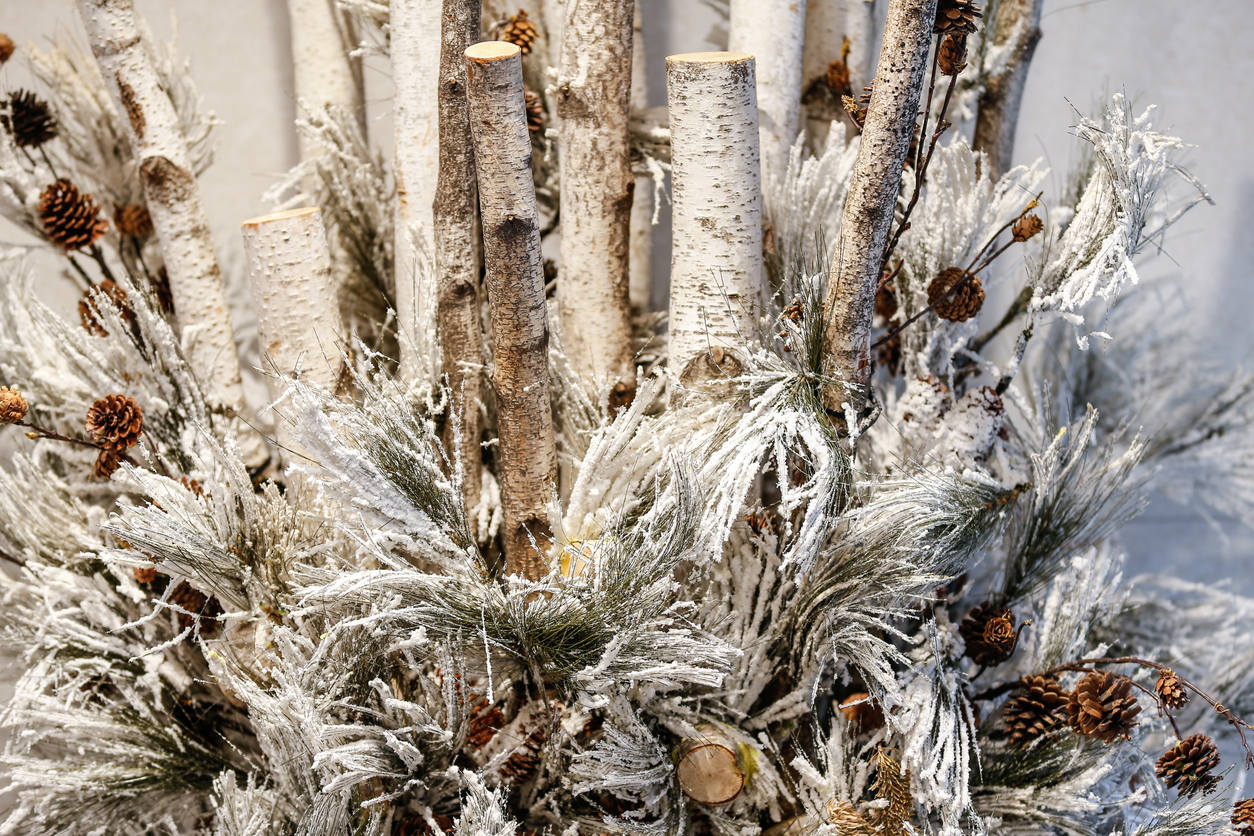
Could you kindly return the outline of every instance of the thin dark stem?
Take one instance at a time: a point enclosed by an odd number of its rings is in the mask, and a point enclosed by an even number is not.
[[[31,432],[27,433],[28,437],[51,439],[82,446],[90,447],[99,450],[107,450],[105,446],[97,442],[88,441],[67,436],[38,426],[26,421],[17,421],[14,425],[28,428]]]
[[[939,48],[942,36],[937,36],[936,45],[933,51],[933,58],[927,98],[923,114],[923,120],[920,130],[920,141],[915,156],[916,173],[922,168],[923,160],[923,145],[922,138],[926,136],[931,107],[934,95],[935,85],[938,72],[939,56]]]
[[[966,271],[971,274],[977,274],[985,269],[1003,253],[1015,243],[1013,238],[988,257],[977,266],[968,267]]]
[[[978,352],[1001,332],[1025,312],[1032,298],[1033,292],[1031,286],[1025,286],[1013,302],[1000,322],[989,331],[974,340],[971,347],[973,351]]]
[[[0,559],[11,563],[19,567],[23,567],[27,564],[25,561],[1,549],[0,550]]]
[[[55,178],[60,179],[60,178],[56,170],[42,145],[38,147],[40,154],[44,161]]]
[[[893,271],[893,272],[883,279],[877,287],[876,296],[882,291],[898,277],[904,265],[904,261],[898,263],[897,267]]]
[[[70,253],[66,253],[67,259],[76,272],[83,280],[89,288],[94,287],[96,283]]]
[[[96,261],[100,268],[102,273],[107,280],[116,282],[115,278],[104,257],[103,253],[98,245],[94,243],[90,245],[89,254]]]

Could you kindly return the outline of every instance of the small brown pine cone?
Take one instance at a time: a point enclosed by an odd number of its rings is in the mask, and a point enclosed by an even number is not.
[[[537,773],[542,761],[542,754],[546,739],[545,727],[537,725],[523,740],[505,762],[500,771],[515,784],[520,784],[528,780]]]
[[[155,277],[150,278],[150,286],[163,312],[170,314],[174,313],[173,299],[167,270],[163,265]]]
[[[168,601],[186,612],[175,612],[180,630],[186,630],[198,621],[200,622],[200,632],[210,634],[216,630],[216,619],[223,611],[216,597],[207,596],[184,581],[180,582],[170,594]]]
[[[823,78],[824,82],[831,91],[840,96],[850,95],[852,92],[850,71],[845,61],[838,59],[830,63]]]
[[[1209,736],[1199,733],[1183,739],[1161,756],[1156,763],[1156,773],[1165,783],[1168,788],[1177,788],[1180,796],[1191,796],[1199,791],[1208,795],[1218,784],[1219,778],[1210,773],[1221,761],[1219,751]]]
[[[1231,821],[1233,826],[1241,836],[1254,836],[1254,798],[1241,800],[1235,804]]]
[[[99,443],[109,450],[121,453],[136,443],[143,429],[143,419],[142,410],[133,398],[120,394],[112,394],[95,401],[88,411],[86,417],[86,427]]]
[[[12,58],[16,50],[16,46],[10,37],[6,34],[0,33],[0,65],[2,65]]]
[[[100,312],[96,295],[90,288],[84,294],[78,305],[81,323],[84,329],[93,334],[102,337],[108,336],[108,332],[100,321]],[[106,296],[131,325],[135,325],[134,314],[129,305],[127,292],[112,280],[105,280],[96,286],[96,291]]]
[[[986,602],[972,609],[959,625],[959,632],[966,644],[965,655],[971,658],[979,665],[991,667],[1006,661],[1012,654],[1017,641],[1013,615],[1007,607]]]
[[[517,46],[524,55],[529,54],[535,41],[538,37],[538,33],[533,23],[529,20],[526,11],[520,8],[518,13],[507,21],[501,32],[500,40],[506,41]]]
[[[467,721],[465,743],[473,749],[479,749],[486,745],[506,723],[502,709],[497,705],[488,705],[486,699],[480,696],[475,698],[470,705],[471,711]]]
[[[98,455],[92,470],[92,476],[97,479],[103,481],[108,481],[115,472],[120,468],[121,460],[119,454],[113,450],[101,450]]]
[[[93,244],[108,228],[107,221],[99,217],[100,209],[91,195],[82,192],[67,179],[59,179],[45,189],[40,196],[39,215],[46,235],[50,241],[66,251],[78,250]]]
[[[544,122],[544,110],[538,94],[528,89],[524,89],[526,119],[529,132],[534,135],[538,134],[543,130]]]
[[[934,33],[941,34],[961,33],[966,34],[974,33],[977,28],[976,20],[982,17],[981,8],[974,3],[964,0],[939,0],[937,8]]]
[[[114,215],[114,222],[118,232],[124,235],[141,238],[145,237],[153,231],[153,223],[149,212],[145,206],[140,203],[116,207]]]
[[[15,90],[10,94],[2,117],[5,128],[10,132],[16,145],[23,148],[37,148],[48,142],[57,136],[56,121],[48,104],[29,91],[23,90]]]
[[[1026,242],[1041,232],[1044,227],[1043,221],[1036,214],[1027,214],[1019,219],[1012,227],[1012,236],[1015,241],[1021,243]]]
[[[874,315],[887,323],[898,312],[898,303],[895,294],[895,289],[891,283],[879,289],[875,298]]]
[[[4,386],[0,386],[0,424],[15,424],[25,419],[29,409],[27,402],[20,391]]]
[[[1011,746],[1022,747],[1066,725],[1069,694],[1055,678],[1042,676],[1026,676],[1021,681],[1021,690],[1017,692],[1007,701],[1003,710],[1005,725],[1009,730]]]
[[[940,318],[954,322],[962,322],[970,319],[979,313],[985,300],[985,294],[980,280],[976,275],[967,279],[968,274],[962,268],[951,267],[942,271],[933,279],[928,288],[928,302]],[[959,289],[953,290],[959,283],[963,283]]]
[[[849,802],[839,800],[834,797],[825,804],[824,813],[828,823],[835,826],[838,836],[871,836],[874,832],[869,823]]]
[[[142,584],[152,584],[156,579],[158,574],[156,569],[152,567],[134,567],[132,572],[137,583]]]
[[[1155,687],[1157,693],[1162,701],[1168,708],[1175,709],[1183,707],[1188,702],[1188,696],[1181,679],[1175,672],[1168,669],[1161,671]]]
[[[1132,730],[1138,723],[1137,717],[1141,709],[1132,693],[1132,682],[1126,677],[1108,672],[1097,671],[1085,675],[1077,684],[1068,701],[1068,721],[1072,729],[1082,736],[1110,743],[1117,739],[1128,739]]]
[[[840,703],[839,709],[846,720],[855,727],[858,732],[869,733],[884,726],[884,715],[880,706],[871,699],[869,694],[865,692],[852,694]]]
[[[937,56],[938,66],[941,73],[946,76],[955,76],[959,74],[966,68],[967,46],[965,33],[953,33],[945,36],[939,48]]]
[[[876,361],[879,366],[887,370],[890,377],[896,377],[901,369],[902,345],[901,335],[899,332],[878,347]]]

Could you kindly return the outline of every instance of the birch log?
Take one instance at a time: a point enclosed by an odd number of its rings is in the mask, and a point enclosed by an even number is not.
[[[547,361],[549,334],[537,211],[531,165],[531,143],[526,123],[520,49],[511,44],[489,40],[466,49],[469,108],[481,209],[487,286],[491,308],[494,361],[493,380],[498,406],[500,476],[504,517],[504,540],[507,572],[536,580],[546,572],[542,552],[552,541],[546,510],[555,495],[556,458]]]
[[[183,350],[211,405],[239,415],[246,408],[226,294],[178,116],[151,61],[152,50],[143,38],[132,0],[76,0],[93,52],[117,105],[124,114],[127,134],[135,154],[146,201],[157,233],[179,323]],[[255,464],[266,456],[259,436],[245,428],[240,438],[246,463]]]
[[[433,212],[438,293],[438,327],[444,375],[451,390],[451,419],[447,424],[444,442],[461,477],[464,509],[472,522],[482,494],[482,374],[485,358],[480,322],[480,249],[476,240],[477,196],[466,79],[465,50],[479,38],[481,11],[481,0],[444,0],[440,73],[439,112],[440,166]]]
[[[825,393],[826,408],[847,414],[846,403],[856,418],[866,408],[871,368],[869,350],[874,301],[885,248],[901,185],[901,178],[919,112],[920,95],[925,79],[937,0],[890,0],[881,54],[854,171],[842,215],[842,223],[825,299],[824,371],[831,381]]]
[[[601,396],[611,387],[618,389],[616,399],[634,387],[634,375],[629,375],[631,326],[628,275],[628,237],[634,179],[630,165],[629,125],[633,34],[633,0],[568,0],[563,26],[562,59],[557,84],[561,178],[561,259],[557,295],[565,353],[582,380]]]
[[[673,182],[672,270],[669,315],[669,366],[676,397],[681,390],[717,392],[745,369],[744,349],[756,339],[756,315],[761,305],[764,282],[757,113],[753,57],[742,53],[712,52],[668,56],[667,72]]]
[[[342,369],[340,345],[344,332],[339,312],[337,290],[332,271],[326,235],[319,208],[307,207],[254,218],[241,224],[245,252],[257,314],[259,341],[264,356],[274,370],[332,392],[338,386]],[[267,380],[272,400],[282,397],[286,384],[270,376]],[[280,444],[289,449],[293,444],[282,420],[277,423]]]
[[[988,27],[992,50],[1009,52],[1006,64],[997,72],[989,75],[979,101],[979,107],[974,136],[974,148],[987,153],[991,178],[995,181],[1011,167],[1019,112],[1027,77],[1035,50],[1042,34],[1039,25],[1044,0],[1002,0],[997,4],[994,16]]]
[[[652,277],[651,269],[653,217],[655,201],[654,184],[651,177],[639,176],[635,180],[629,226],[628,282],[630,303],[633,311],[646,312],[651,309]],[[636,113],[648,110],[647,71],[643,31],[643,18],[640,4],[636,2],[634,10],[631,91],[631,107]]]
[[[437,188],[439,156],[438,102],[442,0],[392,0],[390,7],[390,52],[393,72],[394,168],[397,196],[395,255],[395,298],[401,338],[401,373],[407,380],[422,378],[435,371],[423,365],[434,357],[436,291],[422,266],[434,257],[433,204]]]
[[[786,168],[789,152],[799,130],[803,50],[806,16],[806,0],[730,0],[729,51],[751,54],[755,59],[756,92],[759,117],[760,152],[764,176],[781,179]]]
[[[360,64],[349,56],[343,32],[343,22],[334,0],[288,0],[295,89],[298,102],[319,108],[330,105],[354,114],[364,135],[366,130]],[[306,160],[325,153],[325,147],[302,134],[299,138],[301,159]]]
[[[849,72],[850,89],[856,96],[870,82],[871,66],[871,50],[874,38],[874,0],[808,0],[806,5],[805,38],[803,53],[802,76],[803,89],[824,76],[832,62],[843,57]],[[810,115],[807,127],[810,148],[823,149],[833,115],[832,106],[840,107],[833,93],[833,102]],[[843,49],[848,38],[848,53]]]

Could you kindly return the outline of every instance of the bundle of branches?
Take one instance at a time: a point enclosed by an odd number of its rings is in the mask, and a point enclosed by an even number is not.
[[[43,278],[18,257],[0,263],[0,417],[9,453],[0,479],[1,639],[14,660],[15,694],[4,708],[5,834],[388,835],[574,833],[885,836],[925,833],[1216,835],[1254,827],[1254,801],[1222,801],[1224,755],[1250,768],[1254,600],[1166,578],[1126,584],[1118,535],[1152,490],[1248,519],[1254,511],[1254,377],[1205,366],[1186,346],[1179,311],[1153,309],[1136,294],[1138,256],[1206,192],[1174,162],[1181,145],[1118,97],[1075,129],[1091,160],[1066,196],[1039,191],[1046,172],[1005,162],[1041,3],[888,0],[884,49],[872,74],[868,27],[877,3],[820,3],[810,30],[802,3],[731,2],[731,52],[670,56],[666,116],[646,109],[639,17],[628,0],[481,8],[477,0],[291,2],[302,162],[272,193],[280,211],[242,223],[260,353],[240,355],[195,185],[212,131],[183,63],[154,43],[128,0],[78,0],[90,43],[27,53],[41,88],[7,93],[0,136],[0,210],[57,254],[82,293],[78,321],[67,321],[31,291]],[[361,54],[390,54],[397,85],[393,166],[361,117]],[[672,173],[674,258],[666,313],[650,311],[651,196]],[[239,374],[263,370],[270,403],[248,404]],[[560,230],[559,261],[543,259],[543,241]],[[950,125],[975,120],[976,149]],[[849,88],[875,78],[862,102]]]

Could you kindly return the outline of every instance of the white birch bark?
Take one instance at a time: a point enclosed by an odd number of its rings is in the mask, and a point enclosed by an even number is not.
[[[756,89],[759,118],[760,153],[763,176],[781,179],[787,164],[788,155],[799,129],[803,50],[807,0],[730,0],[729,51],[750,54],[755,58]]]
[[[568,0],[563,28],[562,61],[556,87],[561,175],[561,258],[557,294],[564,351],[580,378],[597,394],[603,394],[612,386],[634,388],[634,375],[629,375],[631,326],[628,278],[628,235],[634,178],[630,166],[629,125],[633,34],[633,0]]]
[[[555,496],[556,457],[547,360],[549,337],[538,220],[531,164],[531,144],[526,122],[520,50],[506,42],[490,41],[474,45],[465,51],[471,124],[481,209],[487,286],[491,308],[494,365],[492,376],[497,398],[506,572],[536,579],[546,572],[543,552],[552,543],[547,511]]]
[[[238,357],[224,286],[178,116],[150,59],[152,51],[143,39],[132,0],[76,0],[94,54],[120,111],[139,166],[139,175],[167,271],[185,356],[201,383],[211,405],[240,415],[246,411]],[[244,427],[239,435],[245,461],[251,465],[266,457],[260,436]]]
[[[981,94],[973,142],[974,149],[984,151],[988,156],[989,172],[994,182],[1012,166],[1016,130],[1022,98],[1032,58],[1041,36],[1040,19],[1044,0],[1001,0],[996,7],[994,16],[988,25],[989,51],[1009,52],[1006,62],[999,71],[989,75]]]
[[[654,205],[655,201],[653,178],[640,176],[635,178],[635,182],[629,226],[629,248],[628,267],[629,300],[634,311],[643,312],[650,311],[652,286],[651,265]],[[633,111],[643,112],[648,109],[648,81],[641,5],[636,2],[634,11],[631,91],[631,104]]]
[[[807,0],[805,12],[805,40],[803,54],[803,85],[823,75],[832,61],[841,58],[845,38],[849,38],[849,51],[846,62],[850,72],[850,84],[856,95],[870,82],[872,53],[875,38],[874,21],[874,0]]]
[[[295,92],[298,103],[319,108],[330,105],[354,114],[364,135],[366,128],[364,117],[362,82],[359,63],[350,58],[343,34],[342,14],[333,0],[288,0]],[[302,134],[299,138],[301,159],[306,160],[325,153],[326,148]]]
[[[846,413],[845,403],[856,417],[865,409],[871,369],[869,353],[872,317],[881,264],[901,185],[902,172],[915,128],[926,71],[937,0],[890,0],[883,46],[854,171],[842,215],[842,225],[831,268],[824,309],[826,323],[824,371],[833,382],[826,388],[826,408]]]
[[[860,95],[863,88],[870,85],[874,76],[876,55],[874,49],[877,35],[875,10],[876,6],[875,0],[843,0],[845,37],[850,39],[850,47],[846,63],[850,70],[851,84],[855,95]]]
[[[394,169],[397,191],[395,258],[395,298],[401,338],[401,374],[408,380],[434,378],[436,295],[428,265],[434,256],[433,204],[437,187],[439,160],[438,104],[441,15],[441,0],[392,0],[390,7],[390,51],[393,73]]]
[[[757,109],[753,57],[742,53],[712,52],[668,56],[667,71],[673,182],[673,242],[669,320],[669,367],[676,396],[682,390],[716,392],[746,367],[743,351],[757,339],[756,317],[761,305],[764,279]]]

